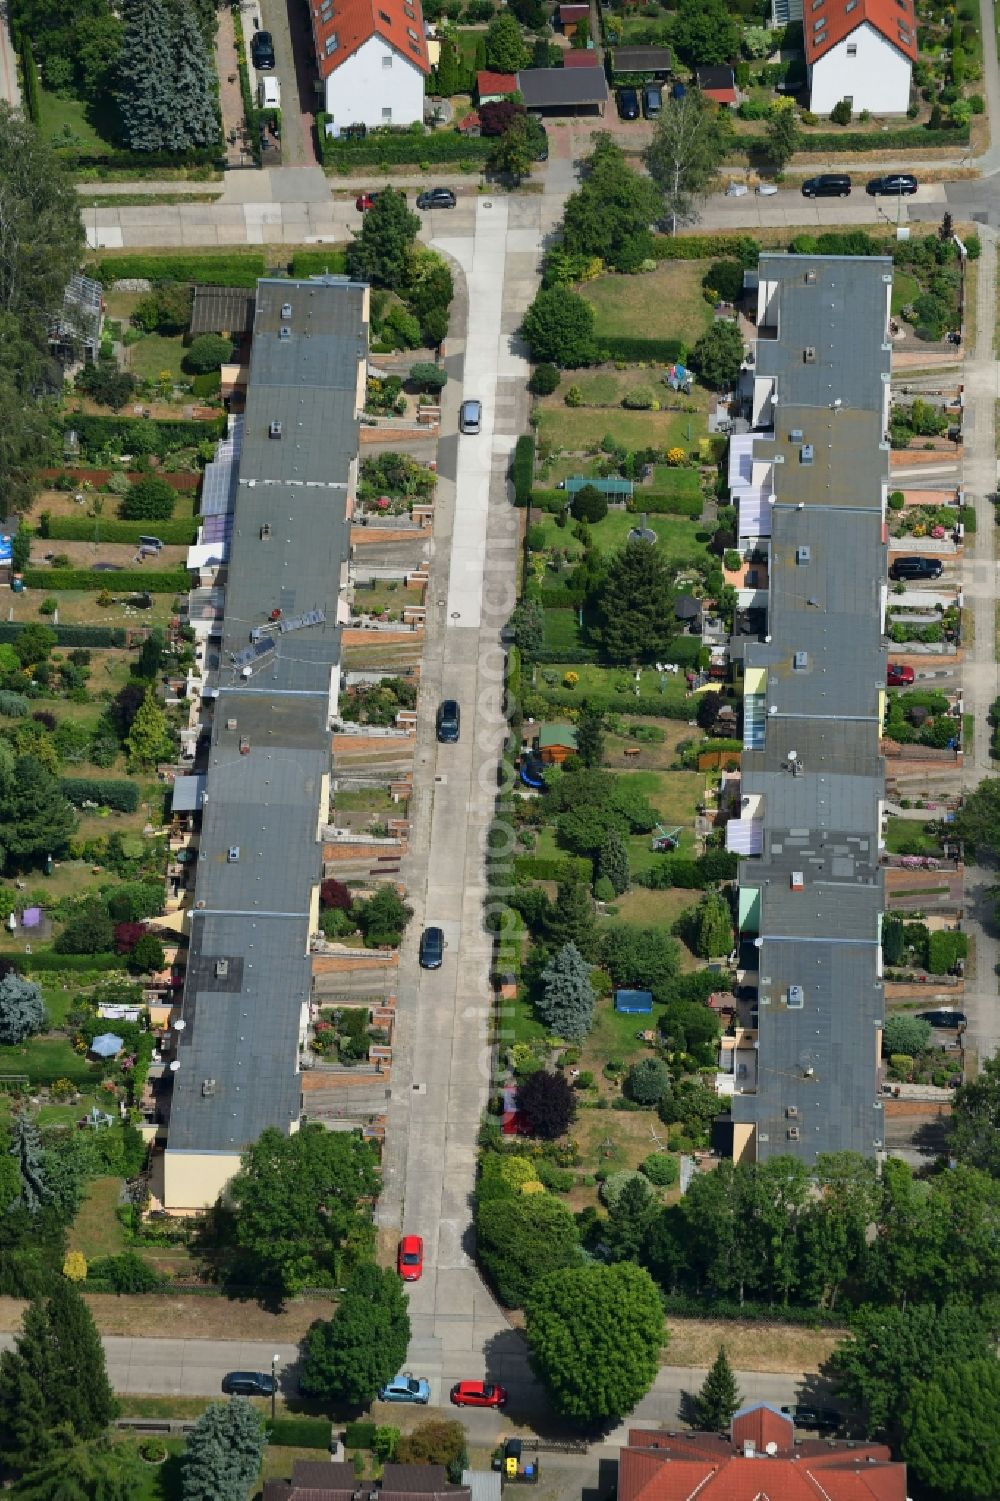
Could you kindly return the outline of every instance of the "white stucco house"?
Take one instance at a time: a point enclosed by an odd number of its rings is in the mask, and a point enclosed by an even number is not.
[[[348,125],[364,124],[368,127],[405,125],[424,120],[424,85],[430,66],[420,0],[309,0],[316,60],[324,98],[323,105],[335,134]]]
[[[912,64],[917,60],[916,25],[913,0],[803,0],[804,49],[808,73],[811,111],[826,117],[841,100],[848,99],[855,114],[865,109],[879,115],[904,114],[909,106]]]

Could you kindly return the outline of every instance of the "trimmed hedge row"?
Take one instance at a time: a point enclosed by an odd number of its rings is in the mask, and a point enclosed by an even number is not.
[[[139,784],[129,779],[63,778],[59,784],[61,794],[75,807],[80,807],[85,802],[94,802],[121,812],[135,812],[139,803]]]
[[[925,126],[915,126],[882,131],[875,137],[868,133],[847,131],[802,133],[796,148],[799,152],[833,154],[845,152],[888,151],[899,149],[947,147],[967,144],[970,137],[968,126],[932,130]]]
[[[370,135],[363,141],[320,138],[320,147],[324,164],[333,167],[342,175],[350,174],[356,167],[385,164],[389,166],[406,164],[464,162],[484,164],[492,147],[489,138],[466,138],[456,132],[445,131],[429,135],[402,134],[396,135]]]
[[[591,862],[585,858],[570,856],[561,857],[522,855],[516,857],[514,861],[515,880],[541,880],[562,881],[576,878],[589,882],[593,873]]]
[[[766,1323],[778,1326],[789,1324],[809,1327],[816,1326],[843,1329],[846,1321],[843,1311],[815,1307],[801,1308],[782,1304],[779,1308],[769,1305],[746,1302],[742,1304],[713,1300],[708,1297],[674,1293],[670,1294],[661,1293],[661,1298],[667,1317],[717,1318],[735,1322]]]
[[[124,647],[126,643],[126,633],[124,629],[98,626],[59,625],[47,627],[55,633],[57,647],[84,647],[101,648]],[[24,628],[24,623],[0,622],[0,643],[13,643]]]
[[[532,434],[520,435],[516,442],[512,465],[512,475],[516,505],[525,506],[531,497],[534,470],[535,440]]]
[[[301,1417],[276,1420],[267,1424],[267,1440],[269,1444],[284,1447],[298,1447],[328,1450],[330,1442],[330,1423],[328,1419]]]
[[[544,608],[555,609],[577,609],[585,603],[587,597],[583,592],[566,589],[542,587],[531,591],[529,597],[538,600]]]
[[[26,587],[58,592],[71,590],[100,591],[113,585],[119,589],[155,593],[184,593],[190,588],[190,575],[186,569],[159,571],[124,570],[113,572],[99,572],[83,569],[57,569],[27,568],[23,574]]]
[[[76,148],[56,148],[56,156],[70,169],[95,168],[127,171],[138,177],[148,175],[150,169],[165,168],[174,169],[201,166],[215,166],[221,171],[226,165],[222,139],[216,147],[193,149],[181,154],[106,150],[100,151]]]
[[[86,274],[107,285],[117,280],[142,279],[252,288],[267,269],[264,252],[259,250],[229,251],[219,256],[170,253],[161,254],[147,253],[103,257],[86,267]]]
[[[653,236],[652,256],[658,260],[736,259],[747,265],[755,263],[761,250],[760,242],[746,234],[670,235]]]
[[[71,971],[77,973],[92,971],[126,970],[126,959],[118,954],[68,954],[46,950],[30,954],[15,952],[0,955],[0,961],[6,962],[22,973]]]
[[[295,252],[290,264],[290,275],[295,278],[305,278],[326,273],[333,275],[347,275],[347,258],[346,249],[337,247],[323,250],[311,250]]]
[[[666,363],[685,362],[688,355],[687,345],[678,338],[650,338],[620,335],[603,335],[599,341],[601,354],[607,359],[631,362],[654,361]]]
[[[107,543],[137,543],[140,536],[156,535],[165,545],[190,545],[195,542],[199,523],[195,518],[160,521],[129,521],[112,518],[76,516],[50,516],[43,512],[39,519],[38,535],[45,539],[73,541],[99,541]]]
[[[634,508],[637,515],[642,513],[686,516],[693,519],[701,518],[704,507],[702,495],[671,494],[665,491],[640,489],[633,491]],[[540,488],[531,491],[527,499],[523,500],[515,494],[515,503],[522,507],[530,503],[532,507],[556,516],[570,505],[571,497],[566,490]]]
[[[161,457],[178,449],[197,445],[204,441],[215,441],[225,435],[227,419],[224,413],[215,419],[184,421],[75,413],[64,420],[63,431],[76,431],[82,454],[99,452],[116,443],[125,450],[135,437],[137,424],[141,424],[141,432],[152,435],[155,441],[152,451]]]

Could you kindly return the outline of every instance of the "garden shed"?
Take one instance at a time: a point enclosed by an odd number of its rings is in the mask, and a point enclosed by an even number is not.
[[[543,724],[539,728],[537,744],[541,759],[544,764],[559,764],[577,752],[577,737],[575,728],[571,724],[559,722]]]
[[[626,501],[632,497],[634,490],[633,482],[620,476],[601,477],[571,476],[565,480],[565,489],[568,495],[573,498],[584,487],[593,487],[606,497],[609,503]]]
[[[624,1014],[636,1014],[647,1015],[652,1012],[653,1000],[652,993],[646,990],[626,989],[620,989],[615,991],[614,1001],[615,1011]]]

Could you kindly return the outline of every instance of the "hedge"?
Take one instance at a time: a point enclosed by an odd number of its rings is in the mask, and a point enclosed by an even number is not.
[[[882,131],[876,136],[862,132],[845,131],[809,133],[801,133],[796,150],[803,153],[822,153],[836,156],[840,153],[923,149],[964,145],[969,141],[969,126],[932,130],[925,126],[915,126]]]
[[[683,260],[735,258],[748,265],[755,263],[761,251],[761,244],[751,236],[736,234],[653,236],[652,256],[658,260]]]
[[[492,142],[487,138],[466,138],[456,132],[443,131],[432,135],[401,134],[387,135],[370,134],[365,140],[337,140],[321,138],[320,147],[325,165],[332,166],[343,175],[349,175],[355,168],[383,164],[387,166],[407,164],[465,162],[484,164],[489,154]]]
[[[539,601],[544,608],[555,609],[577,609],[585,603],[586,595],[581,591],[576,591],[565,588],[547,588],[543,587],[531,592],[530,597]]]
[[[666,363],[685,362],[688,355],[687,345],[677,338],[650,338],[621,335],[602,335],[599,341],[601,356],[605,359],[632,362],[654,361]]]
[[[636,490],[634,494],[635,512],[642,513],[684,516],[698,520],[702,515],[704,508],[704,500],[700,494],[696,496],[677,494],[672,495],[667,492]]]
[[[738,1322],[759,1323],[766,1322],[777,1326],[788,1324],[844,1329],[846,1320],[843,1310],[792,1307],[783,1304],[779,1307],[748,1302],[740,1303],[713,1300],[708,1297],[674,1293],[660,1295],[667,1316],[703,1319],[716,1318]]]
[[[310,250],[297,252],[293,257],[290,264],[290,274],[296,278],[306,278],[327,273],[333,275],[347,275],[347,259],[346,248],[333,247],[326,250]]]
[[[515,501],[520,506],[528,504],[535,508],[546,511],[550,514],[557,514],[566,509],[571,503],[571,498],[566,490],[553,488],[541,488],[530,490],[526,499],[521,499],[515,487]]]
[[[330,1423],[328,1419],[300,1417],[299,1418],[281,1419],[267,1423],[267,1442],[272,1445],[284,1447],[297,1447],[328,1450],[330,1441]]]
[[[593,873],[592,863],[585,858],[571,856],[559,857],[523,855],[515,857],[514,864],[515,880],[564,881],[576,878],[589,882]]]
[[[27,568],[24,573],[25,587],[58,592],[71,590],[98,591],[114,586],[119,590],[159,593],[186,593],[190,587],[190,575],[184,568],[167,571],[124,570],[111,572],[99,572],[83,569]]]
[[[344,1433],[344,1444],[346,1449],[370,1449],[374,1440],[377,1424],[367,1421],[355,1421],[347,1424]]]
[[[142,279],[253,288],[259,278],[267,274],[266,256],[262,250],[229,251],[217,256],[168,252],[161,255],[147,252],[102,258],[86,268],[86,273],[107,286],[118,280]]]
[[[221,139],[217,146],[183,153],[118,151],[112,150],[101,151],[73,148],[58,148],[54,154],[70,169],[97,168],[105,171],[123,169],[138,177],[149,175],[150,169],[162,168],[175,169],[200,166],[212,166],[222,170],[226,165]]]
[[[126,643],[126,633],[124,628],[116,627],[65,625],[47,626],[56,635],[56,644],[61,647],[86,647],[99,648],[124,647]],[[0,643],[15,642],[24,628],[24,623],[0,622]]]
[[[519,437],[516,441],[512,465],[512,475],[516,505],[525,506],[531,497],[534,470],[535,440],[533,435],[527,434]]]
[[[75,413],[63,421],[63,432],[76,431],[82,455],[101,452],[117,444],[121,451],[127,450],[135,432],[136,424],[142,423],[143,431],[155,437],[152,452],[162,457],[181,448],[197,445],[204,441],[216,441],[225,435],[227,420],[225,413],[214,419],[185,421]]]
[[[74,972],[126,970],[126,959],[118,954],[74,954],[58,953],[49,949],[34,953],[14,952],[0,955],[0,961],[4,961],[22,973],[45,972]]]
[[[139,803],[139,784],[129,779],[105,779],[85,778],[62,778],[59,784],[61,795],[77,808],[85,802],[95,802],[102,806],[129,813],[136,811]]]
[[[26,31],[21,29],[17,44],[21,55],[22,71],[26,109],[30,121],[37,126],[41,124],[41,109],[38,78],[38,69],[35,61],[31,39]]]
[[[196,539],[199,522],[194,518],[160,521],[127,521],[114,518],[75,516],[53,516],[43,513],[39,519],[39,537],[56,540],[114,543],[137,543],[140,536],[154,535],[166,545],[192,545]]]
[[[968,939],[966,934],[959,932],[938,931],[930,934],[928,945],[928,957],[927,966],[930,973],[937,975],[947,975],[954,967],[958,959],[966,957],[968,952]]]

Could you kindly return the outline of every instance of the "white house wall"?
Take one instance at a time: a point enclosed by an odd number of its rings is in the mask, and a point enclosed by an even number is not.
[[[908,58],[866,21],[816,61],[811,69],[810,109],[820,115],[828,115],[842,99],[851,95],[855,114],[866,108],[875,114],[905,114],[910,102],[911,63]],[[856,55],[848,55],[848,47],[856,47]]]
[[[378,36],[374,36],[340,64],[326,80],[326,112],[337,127],[363,123],[370,128],[385,125],[408,125],[423,119],[424,76],[420,69]]]

